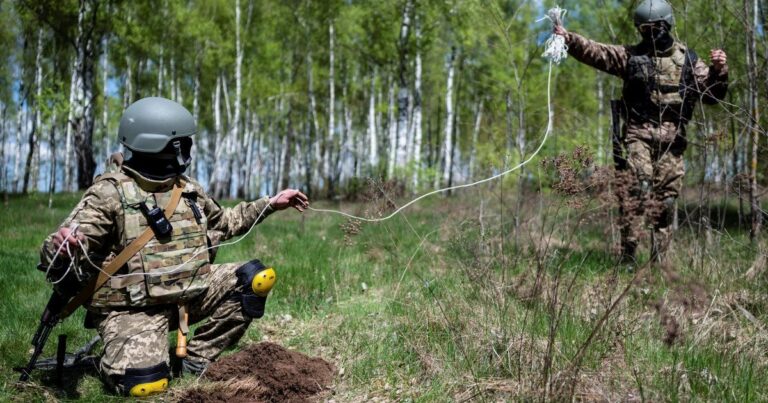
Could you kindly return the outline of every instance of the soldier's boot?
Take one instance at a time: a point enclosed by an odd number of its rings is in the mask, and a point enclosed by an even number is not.
[[[620,263],[623,265],[628,265],[630,271],[633,266],[637,264],[636,256],[637,242],[626,240],[622,240],[622,249],[620,257]]]
[[[672,240],[674,213],[674,209],[675,197],[667,197],[662,201],[663,205],[663,209],[656,220],[654,226],[652,235],[651,258],[654,263],[662,263],[666,261],[671,247]]]

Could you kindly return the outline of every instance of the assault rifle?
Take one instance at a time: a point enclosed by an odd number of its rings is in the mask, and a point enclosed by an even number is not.
[[[38,358],[42,352],[46,342],[53,328],[59,321],[59,314],[66,304],[69,298],[54,290],[46,306],[40,319],[40,323],[33,337],[32,342],[34,350],[30,359],[26,367],[14,368],[21,373],[19,381],[24,382],[28,381],[32,370],[34,369]],[[65,348],[66,342],[64,342],[64,352]],[[59,350],[63,350],[60,345]]]
[[[612,117],[611,132],[613,159],[615,170],[619,171],[627,169],[627,162],[624,155],[623,142],[623,137],[621,131],[621,120],[623,115],[624,101],[622,100],[610,100]]]
[[[67,316],[62,314],[69,301],[74,297],[68,293],[64,293],[60,290],[78,290],[78,282],[73,273],[69,273],[62,283],[63,287],[55,287],[51,296],[41,316],[39,325],[32,339],[33,352],[28,363],[25,367],[18,367],[13,369],[21,373],[19,381],[24,382],[28,381],[33,370],[37,368],[48,369],[56,368],[58,382],[61,383],[64,368],[75,366],[83,362],[85,357],[93,348],[100,338],[97,336],[74,354],[66,354],[66,335],[59,335],[57,354],[55,359],[38,360],[54,327]]]

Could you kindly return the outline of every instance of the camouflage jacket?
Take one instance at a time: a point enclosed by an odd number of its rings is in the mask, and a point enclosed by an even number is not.
[[[596,42],[570,31],[566,40],[568,47],[568,53],[573,57],[583,63],[624,80],[628,79],[629,62],[631,57],[645,54],[651,57],[659,57],[648,52],[638,45],[609,45]],[[693,78],[695,82],[695,97],[706,104],[714,104],[723,99],[727,91],[728,84],[728,70],[726,66],[719,72],[698,58],[693,68]],[[631,120],[623,127],[627,142],[635,139],[651,141],[667,142],[671,143],[684,137],[684,127],[679,122],[665,121],[658,123]],[[680,48],[685,49],[684,45],[676,43]]]
[[[117,186],[110,180],[101,180],[97,177],[95,183],[87,190],[78,204],[60,226],[68,227],[74,222],[79,224],[78,229],[85,237],[85,244],[90,260],[97,265],[102,265],[107,256],[116,256],[126,245],[125,212]],[[185,185],[184,193],[196,195],[196,201],[205,217],[207,236],[214,245],[232,237],[245,233],[261,215],[260,221],[272,213],[273,209],[268,205],[269,198],[265,197],[252,202],[242,202],[232,208],[224,208],[208,195],[200,184],[184,175]],[[123,173],[132,179],[143,191],[156,193],[169,192],[176,178],[159,181],[146,178],[130,168],[116,164],[113,156],[108,171]],[[56,251],[51,240],[55,233],[49,235],[42,245],[40,259],[42,267],[48,267]],[[80,253],[77,259],[78,266],[90,274],[97,271]],[[55,267],[66,262],[57,258]]]

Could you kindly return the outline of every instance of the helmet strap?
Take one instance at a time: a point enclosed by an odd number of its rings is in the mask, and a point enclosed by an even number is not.
[[[184,158],[181,147],[181,142],[178,140],[174,140],[172,144],[175,151],[176,156],[179,166],[185,167],[189,166],[190,162],[190,158]]]

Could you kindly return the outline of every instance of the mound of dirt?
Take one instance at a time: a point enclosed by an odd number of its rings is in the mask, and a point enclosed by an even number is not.
[[[312,397],[329,388],[337,371],[332,364],[320,358],[307,356],[298,352],[289,350],[274,343],[263,342],[257,344],[253,344],[238,353],[225,357],[209,366],[203,377],[210,382],[204,385],[186,392],[181,400],[187,402],[306,402]]]

